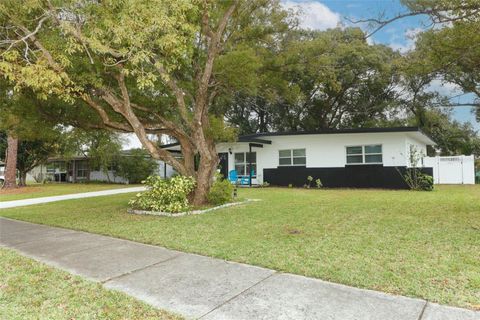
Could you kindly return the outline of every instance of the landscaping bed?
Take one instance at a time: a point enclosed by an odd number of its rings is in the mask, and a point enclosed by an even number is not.
[[[204,214],[213,211],[230,207],[244,204],[255,201],[259,201],[259,199],[247,199],[245,200],[241,200],[220,205],[216,206],[208,206],[203,208],[180,212],[174,212],[154,211],[131,209],[126,210],[128,213],[142,215],[162,216],[171,217],[180,217],[188,215],[195,215]]]

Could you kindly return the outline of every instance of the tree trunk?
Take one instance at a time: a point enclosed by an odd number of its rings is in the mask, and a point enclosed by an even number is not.
[[[19,181],[18,186],[21,187],[25,187],[26,185],[26,180],[27,172],[25,171],[19,170]]]
[[[208,203],[207,195],[213,182],[214,175],[216,171],[218,163],[218,156],[215,154],[213,158],[209,159],[201,158],[198,170],[196,176],[196,186],[194,191],[193,200],[193,206],[199,206]]]
[[[8,134],[7,141],[6,166],[5,167],[5,179],[3,189],[11,189],[17,187],[16,180],[17,153],[18,151],[18,139]]]

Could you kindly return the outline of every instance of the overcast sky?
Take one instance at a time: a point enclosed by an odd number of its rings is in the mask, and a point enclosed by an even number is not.
[[[375,17],[379,17],[381,15],[394,16],[407,10],[401,5],[400,0],[282,0],[283,7],[298,11],[302,14],[301,23],[302,27],[311,29],[324,30],[341,26],[347,26],[352,24],[349,20],[356,20]],[[425,17],[409,17],[395,22],[387,26],[372,36],[369,40],[374,43],[383,43],[402,53],[405,53],[414,48],[415,41],[414,40],[416,34],[425,29],[427,25]],[[472,99],[472,95],[460,95],[459,89],[452,84],[439,81],[435,81],[431,86],[431,90],[438,91],[447,96],[456,97],[453,101],[458,102],[466,102]],[[470,107],[456,107],[453,113],[454,118],[462,122],[469,122],[473,124],[475,128],[480,129],[480,124],[475,121],[475,118]],[[139,141],[133,136],[126,136],[127,143],[124,148],[140,147]],[[357,25],[365,29],[367,25]]]

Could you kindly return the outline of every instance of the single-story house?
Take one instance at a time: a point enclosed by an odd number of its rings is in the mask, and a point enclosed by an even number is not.
[[[115,171],[114,166],[107,168],[109,170],[103,170],[100,168],[93,168],[87,156],[78,156],[76,157],[66,159],[62,158],[50,158],[46,165],[41,165],[33,169],[30,174],[34,179],[40,181],[46,179],[56,182],[68,182],[73,183],[91,181],[96,181],[118,183],[128,183],[127,179],[121,176]],[[165,178],[172,176],[175,172],[171,166],[167,165],[162,161],[156,161],[158,165],[155,173]]]
[[[220,171],[226,178],[233,169],[239,177],[248,177],[249,183],[253,185],[267,182],[273,185],[284,186],[302,186],[307,183],[307,177],[311,176],[314,180],[320,178],[324,187],[381,188],[400,189],[408,187],[402,176],[406,169],[413,166],[411,159],[412,149],[418,154],[426,156],[428,146],[436,143],[417,127],[396,127],[394,128],[373,128],[326,130],[311,132],[266,132],[240,136],[236,142],[219,143],[216,147],[220,158]],[[424,167],[421,156],[415,166],[431,176],[434,170]],[[162,146],[169,150],[179,152],[181,147],[176,143]]]

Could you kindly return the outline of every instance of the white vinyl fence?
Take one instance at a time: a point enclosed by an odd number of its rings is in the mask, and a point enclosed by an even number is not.
[[[434,184],[475,184],[475,177],[474,156],[468,156],[460,155],[462,156],[425,157],[423,163],[424,167],[432,167],[433,169]]]

